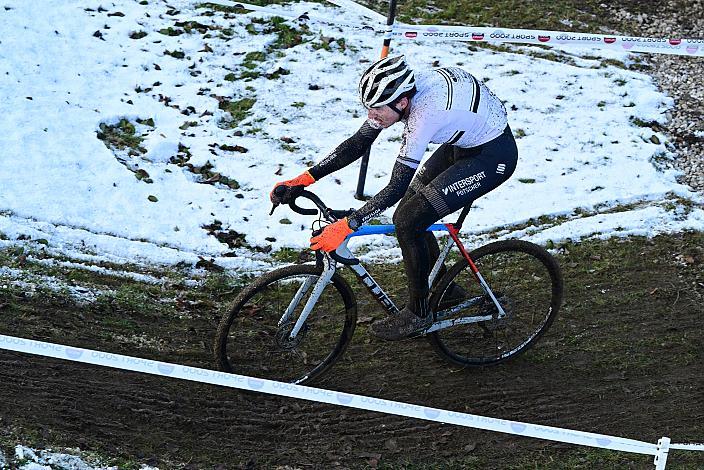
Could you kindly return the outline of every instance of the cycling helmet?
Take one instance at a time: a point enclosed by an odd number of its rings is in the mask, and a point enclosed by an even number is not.
[[[363,74],[359,84],[359,92],[362,103],[366,108],[380,107],[388,104],[394,101],[402,94],[411,90],[415,87],[415,78],[414,73],[408,66],[403,55],[400,56],[383,58],[370,66]]]

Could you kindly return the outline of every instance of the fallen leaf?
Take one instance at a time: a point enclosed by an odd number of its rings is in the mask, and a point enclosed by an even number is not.
[[[398,444],[396,439],[394,438],[390,438],[385,442],[385,446],[389,451],[394,452],[398,450]]]

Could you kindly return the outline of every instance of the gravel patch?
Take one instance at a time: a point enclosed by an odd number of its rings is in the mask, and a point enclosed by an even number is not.
[[[704,58],[683,57],[651,54],[648,61],[653,68],[648,71],[656,80],[659,87],[675,100],[675,106],[662,130],[671,136],[675,149],[676,157],[674,161],[675,166],[683,172],[680,182],[688,185],[696,191],[704,193],[704,124],[702,120],[704,95],[704,89],[701,85],[701,79],[704,75]],[[704,1],[683,2],[676,0],[670,0],[659,5],[648,13],[634,14],[622,9],[616,9],[614,16],[617,22],[628,26],[629,34],[636,34],[640,36],[667,37],[700,38],[704,35]]]

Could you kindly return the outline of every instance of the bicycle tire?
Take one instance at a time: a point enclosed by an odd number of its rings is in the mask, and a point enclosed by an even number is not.
[[[312,265],[293,265],[277,269],[259,277],[240,293],[229,310],[222,318],[218,326],[213,349],[215,360],[220,370],[254,377],[300,384],[309,383],[324,374],[342,356],[351,340],[356,325],[357,313],[356,299],[349,284],[336,272],[318,300],[295,341],[291,343],[288,335],[312,289],[310,288],[294,312],[295,318],[281,326],[278,325],[281,316],[298,289],[307,278],[320,276],[323,269]],[[331,305],[336,306],[333,312],[320,309]]]
[[[553,256],[540,246],[522,240],[506,240],[496,242],[480,247],[470,253],[471,258],[507,313],[505,319],[458,325],[428,334],[427,338],[434,350],[444,359],[452,364],[467,367],[487,366],[502,363],[521,354],[530,348],[552,324],[559,311],[563,296],[563,279],[559,265]],[[478,299],[476,303],[460,311],[455,317],[494,314],[498,311],[489,296],[485,294],[469,268],[467,260],[461,259],[447,271],[431,295],[430,307],[435,312],[452,282],[467,290],[468,298]],[[519,337],[515,344],[508,343],[515,337]],[[537,315],[539,321],[531,323]],[[511,281],[511,274],[517,279]]]

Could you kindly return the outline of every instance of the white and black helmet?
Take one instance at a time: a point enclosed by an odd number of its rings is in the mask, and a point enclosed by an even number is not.
[[[402,54],[401,56],[383,58],[370,66],[363,74],[359,84],[359,93],[362,104],[367,108],[381,107],[390,103],[397,99],[402,94],[411,90],[415,87],[415,78],[414,73],[405,62],[405,58]]]

